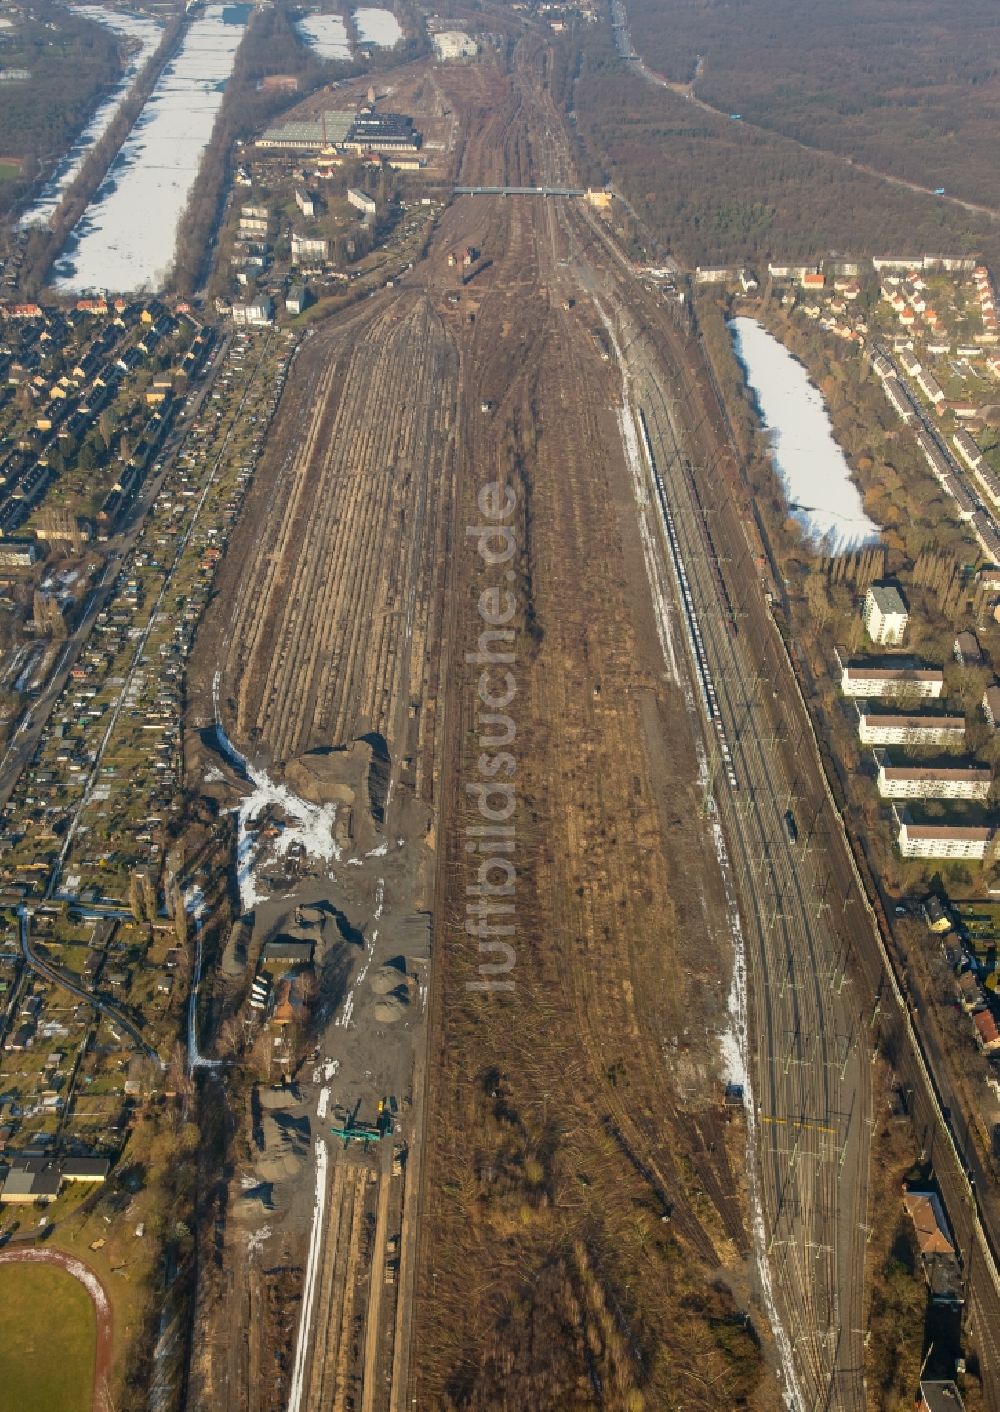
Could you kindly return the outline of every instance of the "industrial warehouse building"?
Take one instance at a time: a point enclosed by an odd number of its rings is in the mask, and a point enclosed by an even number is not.
[[[327,148],[343,146],[357,114],[352,110],[326,110],[315,119],[287,123],[266,129],[256,143],[257,147],[296,151],[320,151]]]
[[[419,150],[422,142],[422,135],[414,129],[413,120],[407,116],[395,113],[381,113],[366,108],[358,114],[343,142],[344,149],[354,151],[360,154],[369,151],[392,151],[413,152]]]
[[[101,1183],[106,1181],[111,1169],[110,1159],[91,1157],[71,1157],[53,1160],[45,1157],[14,1156],[0,1192],[0,1204],[18,1204],[51,1203],[59,1194],[64,1182]]]
[[[452,61],[475,57],[479,51],[479,46],[469,35],[461,31],[449,30],[434,34],[431,37],[437,58],[443,61]]]

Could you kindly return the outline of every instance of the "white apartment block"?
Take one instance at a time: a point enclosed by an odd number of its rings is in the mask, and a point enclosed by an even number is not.
[[[916,824],[904,813],[896,818],[899,825],[898,844],[902,857],[953,859],[981,861],[985,858],[993,837],[993,830],[986,826],[963,826],[938,823]]]
[[[231,315],[234,324],[240,326],[269,326],[273,321],[273,303],[270,297],[265,296],[251,303],[233,305]]]
[[[325,238],[301,236],[294,232],[291,237],[291,255],[293,264],[299,264],[306,260],[312,259],[327,260],[329,250],[329,241]]]
[[[865,627],[872,641],[882,645],[898,645],[902,641],[909,619],[908,609],[899,591],[893,585],[876,583],[870,586],[865,597],[862,615]]]
[[[375,200],[364,192],[354,188],[348,188],[347,199],[350,205],[363,213],[366,217],[374,218],[377,208]]]
[[[859,738],[862,744],[881,745],[903,744],[926,745],[963,745],[965,736],[965,716],[873,713],[858,707]]]
[[[944,685],[944,675],[942,669],[901,667],[893,668],[863,663],[846,663],[842,665],[841,689],[845,696],[883,698],[903,695],[924,699],[935,699],[941,696]]]
[[[984,801],[988,798],[991,782],[991,771],[986,767],[975,765],[953,767],[927,767],[916,764],[895,764],[881,758],[879,763],[878,788],[880,796],[887,799],[956,799]]]

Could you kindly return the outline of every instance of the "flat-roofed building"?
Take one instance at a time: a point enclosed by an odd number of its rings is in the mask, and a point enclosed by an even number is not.
[[[65,1158],[60,1163],[60,1168],[63,1179],[68,1182],[97,1183],[105,1183],[111,1170],[111,1162],[109,1158],[80,1156]]]
[[[326,238],[302,236],[294,232],[291,237],[291,251],[292,263],[296,265],[315,260],[324,261],[328,258],[329,248],[329,242]]]
[[[366,193],[354,188],[347,188],[347,200],[350,205],[361,212],[367,217],[374,218],[377,209],[375,200]]]
[[[274,312],[272,299],[268,296],[263,297],[245,305],[234,305],[232,309],[233,324],[245,326],[269,326],[273,321]]]
[[[842,664],[841,689],[845,695],[855,697],[890,697],[902,695],[929,699],[941,697],[944,684],[944,675],[942,669],[905,666],[887,666],[879,663],[851,662]]]
[[[40,556],[38,545],[34,541],[13,539],[0,539],[0,567],[11,568],[28,568],[37,562]]]
[[[983,661],[983,654],[976,634],[969,630],[958,633],[955,639],[953,650],[955,659],[961,666],[972,667],[981,665]]]
[[[870,586],[866,594],[862,615],[865,627],[872,641],[884,645],[897,645],[901,643],[909,620],[908,608],[900,592],[894,585],[886,583],[875,583]]]
[[[464,32],[453,30],[437,32],[431,36],[437,58],[443,61],[450,61],[476,57],[479,51],[478,43]]]
[[[953,766],[927,766],[913,762],[894,761],[881,751],[876,751],[876,758],[878,765],[878,789],[881,797],[889,799],[959,799],[985,801],[988,797],[992,780],[991,769],[974,763]]]
[[[965,1405],[956,1384],[950,1379],[945,1380],[921,1380],[919,1387],[919,1399],[916,1405],[916,1412],[965,1412]]]
[[[1000,686],[995,681],[984,693],[982,701],[983,710],[990,725],[996,728],[1000,725]]]
[[[323,151],[329,148],[342,147],[357,115],[353,110],[327,110],[315,119],[291,122],[268,128],[257,141],[256,146],[264,148],[307,151]]]
[[[898,826],[898,845],[903,858],[935,858],[980,861],[985,858],[992,842],[994,830],[985,824],[957,824],[938,821],[916,821],[905,810],[896,814]]]
[[[959,716],[913,713],[872,712],[860,703],[858,709],[860,742],[864,744],[879,745],[962,745],[965,738],[965,717]]]

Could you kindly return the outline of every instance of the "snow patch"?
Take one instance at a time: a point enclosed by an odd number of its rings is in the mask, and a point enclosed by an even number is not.
[[[46,224],[55,212],[70,186],[79,174],[90,151],[104,135],[131,88],[135,79],[155,50],[162,34],[162,25],[151,17],[136,13],[127,14],[97,5],[78,5],[69,7],[73,14],[99,23],[136,46],[128,55],[125,69],[120,79],[58,165],[36,201],[28,208],[19,223],[22,228]]]
[[[351,53],[345,21],[340,15],[312,14],[295,21],[295,28],[309,46],[321,59],[333,61],[350,61]]]
[[[251,1255],[260,1251],[273,1232],[271,1227],[264,1225],[264,1226],[250,1233],[247,1238],[247,1252]]]
[[[298,1412],[302,1401],[306,1364],[310,1341],[310,1335],[319,1261],[323,1237],[324,1217],[327,1195],[328,1150],[324,1142],[318,1139],[315,1143],[316,1179],[313,1216],[303,1291],[302,1303],[287,1412]]]
[[[645,486],[646,474],[634,418],[630,410],[631,378],[612,323],[599,302],[595,300],[597,311],[612,347],[622,380],[622,402],[617,413],[622,443],[632,482],[644,562],[653,602],[654,618],[663,656],[672,680],[677,684],[681,679],[672,636],[671,619],[674,609],[650,520],[649,499]]]
[[[747,996],[747,969],[746,946],[728,852],[714,799],[708,796],[712,838],[724,885],[728,923],[733,944],[734,960],[728,1005],[729,1027],[720,1037],[720,1048],[728,1082],[742,1085],[747,1131],[747,1167],[750,1218],[763,1301],[775,1340],[784,1377],[783,1393],[787,1407],[793,1412],[805,1406],[798,1380],[791,1342],[776,1303],[771,1272],[757,1152],[759,1135],[756,1106],[750,1074],[750,1043]],[[705,785],[708,779],[708,766],[701,740],[697,742],[700,781]]]
[[[246,23],[242,7],[212,3],[190,25],[178,53],[163,72],[103,183],[71,234],[69,244],[56,266],[56,289],[77,293],[95,289],[128,292],[161,287],[173,261],[177,229],[211,134]]]
[[[379,47],[393,47],[402,37],[402,31],[394,14],[385,8],[363,7],[353,10],[353,17],[361,42]]]
[[[775,465],[794,517],[815,547],[826,544],[836,551],[850,551],[879,538],[880,528],[864,511],[861,494],[852,480],[848,463],[834,437],[823,394],[811,383],[804,367],[780,341],[753,319],[738,316],[729,325],[737,355],[745,366],[749,384],[755,394],[764,426],[770,435]]]
[[[222,726],[219,702],[220,673],[216,673],[213,682],[213,697],[217,738],[223,753],[253,788],[236,809],[238,821],[236,856],[237,881],[243,910],[248,911],[268,896],[258,888],[255,870],[259,861],[259,842],[253,823],[270,808],[283,814],[287,822],[271,846],[276,856],[286,856],[293,846],[299,845],[308,857],[328,865],[341,858],[341,851],[335,840],[334,830],[338,806],[334,803],[317,805],[304,800],[285,785],[273,782],[265,771],[252,766],[231,743]]]

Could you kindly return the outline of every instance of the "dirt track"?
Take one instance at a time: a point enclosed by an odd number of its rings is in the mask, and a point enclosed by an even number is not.
[[[95,1310],[96,1326],[96,1339],[93,1405],[94,1412],[111,1412],[109,1381],[113,1351],[113,1331],[111,1307],[106,1292],[94,1272],[79,1259],[51,1249],[0,1250],[0,1264],[36,1263],[54,1265],[80,1281],[88,1293]]]

